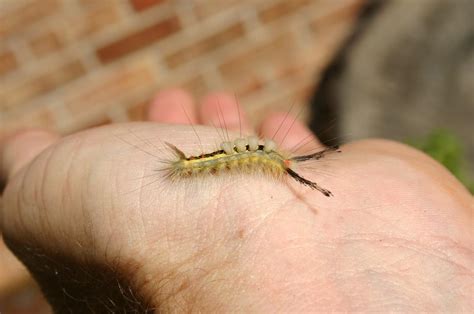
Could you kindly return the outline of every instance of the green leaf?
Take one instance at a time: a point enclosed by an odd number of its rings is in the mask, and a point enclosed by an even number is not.
[[[450,171],[474,194],[474,181],[468,177],[467,165],[462,144],[460,140],[450,131],[442,129],[432,131],[426,138],[406,141],[408,144],[423,151],[441,163]]]

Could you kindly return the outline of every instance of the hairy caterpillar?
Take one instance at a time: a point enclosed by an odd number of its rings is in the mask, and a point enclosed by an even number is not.
[[[307,179],[298,174],[292,167],[296,164],[311,160],[318,160],[324,157],[327,153],[334,152],[340,152],[337,146],[327,148],[312,154],[291,157],[287,154],[278,150],[277,144],[272,139],[265,139],[263,144],[261,144],[259,138],[255,136],[249,136],[245,138],[240,137],[232,141],[225,141],[221,143],[220,149],[212,152],[195,156],[187,156],[179,149],[175,145],[165,142],[176,158],[167,162],[168,164],[165,169],[167,173],[167,177],[173,180],[202,175],[217,175],[223,172],[257,172],[270,175],[278,179],[288,175],[299,183],[316,190],[328,197],[333,195],[330,191]]]

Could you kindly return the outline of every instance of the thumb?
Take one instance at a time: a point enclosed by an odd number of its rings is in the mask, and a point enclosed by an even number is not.
[[[32,160],[47,147],[57,140],[58,136],[49,132],[41,130],[25,130],[0,139],[0,215],[3,210],[3,204],[1,196],[4,185],[8,182],[8,179],[14,176],[18,171]],[[27,276],[27,272],[6,248],[1,235],[2,231],[0,227],[0,279],[0,292],[4,293],[17,285],[26,281]]]
[[[6,137],[2,141],[0,138],[0,181],[6,182],[13,176],[23,167],[31,161],[46,148],[58,140],[59,136],[46,130],[35,129],[21,131]]]

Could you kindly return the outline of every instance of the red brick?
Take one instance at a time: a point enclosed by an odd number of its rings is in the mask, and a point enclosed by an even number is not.
[[[137,12],[143,11],[161,3],[165,2],[165,0],[130,0],[130,2],[135,11],[139,11]]]
[[[0,37],[6,37],[21,33],[27,28],[46,17],[56,13],[59,8],[58,0],[30,0],[18,6],[14,6],[14,8],[10,10],[6,9],[0,10]]]
[[[229,79],[234,79],[242,77],[246,77],[249,73],[256,72],[256,67],[271,66],[275,64],[283,63],[290,59],[294,53],[294,47],[295,45],[293,35],[290,33],[284,33],[275,38],[257,45],[241,53],[232,56],[220,65],[219,69],[225,78]]]
[[[267,8],[263,9],[259,14],[259,18],[265,23],[271,22],[275,20],[284,16],[288,16],[298,10],[312,2],[308,0],[295,0],[287,1],[289,0],[284,0],[276,3]]]
[[[87,7],[92,6],[97,4],[97,0],[78,0],[80,4],[81,5],[85,7]]]
[[[362,1],[358,0],[345,1],[348,5],[337,7],[316,19],[310,22],[310,28],[314,34],[308,50],[316,52],[312,55],[308,55],[307,59],[311,58],[310,62],[317,63],[316,67],[320,69],[331,60],[344,41],[352,32],[354,23],[356,19],[357,13],[360,10]]]
[[[246,50],[233,55],[222,63],[219,67],[220,72],[228,85],[232,87],[235,92],[240,96],[245,97],[262,89],[267,83],[267,78],[263,77],[264,70],[272,70],[276,66],[282,66],[292,61],[296,56],[294,46],[296,44],[292,33],[284,33],[279,36],[261,43]]]
[[[100,60],[104,63],[108,63],[140,49],[148,46],[159,40],[168,37],[181,29],[177,16],[172,16],[172,17],[145,28],[107,45],[98,49],[97,54]]]
[[[2,76],[16,69],[18,65],[16,59],[14,55],[11,51],[2,51],[4,52],[0,52],[0,76]]]
[[[72,32],[74,36],[80,39],[91,35],[99,32],[108,27],[112,27],[120,21],[120,17],[119,12],[117,6],[117,2],[109,1],[105,1],[101,2],[95,2],[95,5],[88,8],[83,14],[79,14],[71,23]]]
[[[27,81],[7,89],[0,95],[4,100],[0,105],[0,109],[9,110],[9,108],[25,104],[34,98],[47,93],[79,77],[85,73],[85,70],[82,64],[77,60],[73,60],[53,69],[49,69],[45,72],[28,79]]]
[[[100,6],[104,4],[113,4],[119,2],[116,0],[103,0],[99,1],[95,0],[78,0],[78,1],[83,7],[87,9],[91,7],[98,6]]]
[[[180,65],[198,57],[221,47],[232,41],[242,37],[245,33],[244,26],[240,23],[236,23],[219,32],[212,35],[198,42],[180,49],[180,50],[172,54],[165,58],[167,64],[172,68],[176,67]]]
[[[89,85],[65,101],[67,107],[73,115],[83,114],[89,110],[97,111],[99,106],[105,108],[113,105],[122,104],[128,99],[138,92],[142,93],[144,91],[152,90],[155,84],[151,69],[148,63],[142,63],[137,65],[133,64],[127,68],[121,68],[117,69],[103,77],[97,78],[96,82],[91,81]]]
[[[202,0],[200,1],[193,1],[195,14],[199,20],[204,20],[214,15],[236,6],[238,4],[242,2],[238,0],[228,0],[224,1],[220,0]]]
[[[351,21],[354,19],[361,8],[364,2],[363,0],[346,0],[344,4],[340,4],[344,2],[325,3],[324,2],[325,6],[321,5],[320,12],[324,12],[324,14],[318,14],[310,23],[310,27],[312,31],[316,33],[320,32],[324,33],[327,28],[342,21]]]
[[[37,36],[30,40],[30,46],[34,54],[39,57],[55,52],[62,49],[63,45],[62,41],[55,32],[49,31]]]
[[[49,108],[44,106],[30,108],[26,111],[15,112],[15,114],[6,116],[6,123],[2,123],[0,129],[0,137],[2,132],[6,134],[13,132],[20,129],[37,127],[51,130],[55,130],[56,122],[53,112]]]

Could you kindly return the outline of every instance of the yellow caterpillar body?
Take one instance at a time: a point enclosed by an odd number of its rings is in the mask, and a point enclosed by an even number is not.
[[[276,143],[272,140],[268,139],[264,140],[264,144],[260,144],[260,140],[255,136],[250,136],[246,138],[239,138],[231,142],[227,141],[220,144],[220,149],[210,153],[187,157],[184,153],[175,146],[169,143],[165,143],[174,153],[176,160],[170,161],[167,169],[168,175],[171,179],[175,179],[200,175],[217,175],[223,172],[227,172],[252,173],[257,172],[279,178],[288,175],[298,182],[311,188],[319,191],[326,196],[332,196],[331,192],[321,187],[316,183],[304,178],[298,174],[291,168],[292,164],[306,161],[312,159],[320,159],[327,153],[333,151],[337,151],[337,147],[332,147],[313,154],[301,156],[289,157],[285,154],[278,151]]]

